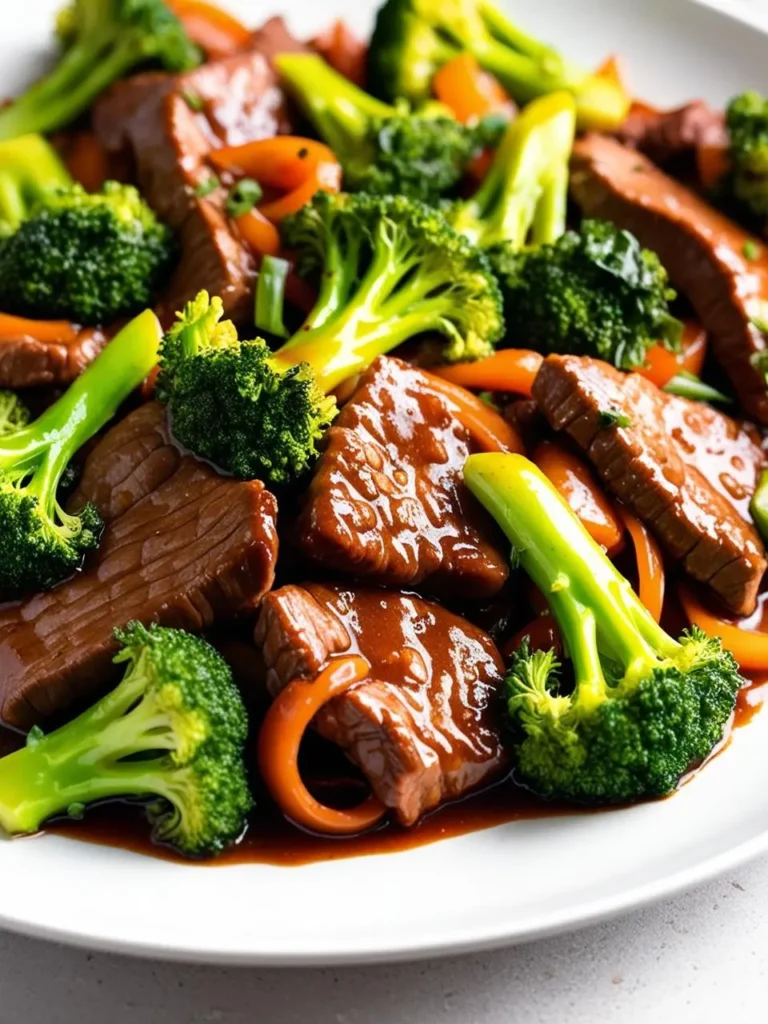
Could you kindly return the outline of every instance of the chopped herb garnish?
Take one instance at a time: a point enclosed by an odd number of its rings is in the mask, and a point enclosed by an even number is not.
[[[750,260],[754,260],[758,258],[760,254],[760,249],[756,242],[752,240],[747,240],[743,246],[743,255]]]
[[[191,90],[181,90],[181,96],[186,104],[192,111],[199,112],[203,110],[204,105],[204,101],[198,94]]]
[[[199,183],[194,190],[195,195],[202,198],[210,194],[218,188],[220,184],[219,178],[212,174],[209,178]]]
[[[607,410],[601,410],[599,414],[599,425],[600,429],[606,429],[612,427],[627,427],[631,426],[631,419],[625,414],[616,409],[611,409]]]
[[[228,215],[234,218],[247,213],[263,198],[263,190],[257,181],[251,178],[244,178],[233,185],[229,193],[226,206]]]
[[[309,150],[305,147],[301,147],[298,152],[297,155],[299,159],[305,159],[309,154]]]

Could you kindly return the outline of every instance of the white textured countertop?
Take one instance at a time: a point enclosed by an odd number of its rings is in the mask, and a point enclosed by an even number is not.
[[[0,1024],[247,1024],[527,1024],[546,1022],[574,1024],[645,1024],[650,1021],[703,1024],[768,1020],[768,858],[685,895],[590,929],[494,953],[398,966],[298,971],[212,968],[158,963],[80,951],[0,932]],[[768,0],[711,0],[712,5],[738,12],[758,22],[768,22]],[[244,913],[259,913],[255,907],[242,909]]]

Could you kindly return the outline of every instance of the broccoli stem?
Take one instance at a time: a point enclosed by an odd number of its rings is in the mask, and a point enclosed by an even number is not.
[[[51,455],[46,461],[46,473],[54,474],[57,468],[62,471],[75,452],[115,414],[119,405],[134,388],[138,387],[156,363],[162,332],[158,319],[151,310],[146,310],[131,321],[111,340],[93,362],[73,383],[62,396],[33,423],[19,431],[2,439],[0,443],[0,469],[7,463],[14,466],[22,464],[26,457],[31,462],[41,449],[50,449]]]
[[[105,39],[87,44],[75,44],[64,55],[53,71],[34,85],[18,99],[0,111],[0,139],[6,139],[29,133],[49,131],[72,120],[92,103],[95,98],[115,80],[127,73],[136,62],[135,44],[131,41],[112,46],[112,40]]]
[[[575,130],[575,109],[572,96],[566,92],[558,92],[532,102],[505,132],[489,172],[473,197],[460,205],[453,221],[455,228],[476,244],[486,247],[505,241],[515,249],[522,248],[530,238],[534,246],[553,242],[564,232],[566,224],[568,166]]]
[[[530,461],[519,455],[470,455],[463,474],[468,487],[499,524],[511,542],[519,562],[544,595],[564,637],[579,680],[576,702],[584,711],[604,700],[606,684],[597,650],[621,666],[624,675],[622,685],[630,689],[658,663],[658,657],[674,657],[682,649],[652,618],[632,589],[544,475]]]
[[[351,158],[360,158],[359,147],[365,144],[371,120],[392,117],[396,112],[393,107],[371,96],[336,71],[317,54],[286,54],[277,55],[274,64],[321,136],[344,164]]]

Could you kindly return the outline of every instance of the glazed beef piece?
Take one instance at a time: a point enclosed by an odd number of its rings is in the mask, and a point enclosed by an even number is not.
[[[263,25],[252,33],[249,48],[261,54],[271,63],[275,57],[282,53],[310,53],[314,51],[310,45],[300,40],[289,31],[283,18],[279,16],[272,16]]]
[[[189,456],[168,454],[165,437],[157,419],[157,405],[138,410],[110,432],[91,454],[80,488],[80,497],[97,501],[109,520],[99,548],[80,573],[50,591],[0,611],[0,716],[6,724],[25,729],[80,699],[93,697],[111,676],[110,661],[116,649],[113,630],[135,619],[198,632],[258,602],[272,585],[277,554],[276,501],[260,482],[241,482],[226,478]],[[110,486],[97,473],[108,466],[117,497],[102,501]]]
[[[153,400],[138,407],[108,431],[90,453],[84,464],[78,484],[67,505],[69,512],[78,512],[87,501],[96,505],[106,523],[110,523],[127,512],[140,501],[153,493],[173,475],[185,461],[192,461],[190,457],[184,455],[171,439],[165,407]]]
[[[276,590],[266,597],[255,633],[267,666],[267,684],[273,695],[294,678],[314,676],[332,654],[361,653],[371,664],[371,679],[328,705],[318,715],[314,723],[322,736],[341,747],[366,775],[374,791],[404,825],[412,825],[426,811],[449,799],[454,799],[499,774],[506,760],[495,720],[497,689],[504,671],[500,656],[487,634],[437,605],[408,595],[379,590],[309,584]]]
[[[695,100],[679,108],[668,111],[635,110],[630,112],[619,133],[620,141],[642,152],[658,165],[680,167],[687,163],[692,164],[696,149],[701,145],[722,145],[728,140],[722,111],[713,110],[704,100]]]
[[[730,378],[745,411],[761,423],[768,424],[768,392],[764,374],[754,365],[753,357],[766,348],[763,335],[751,321],[756,300],[768,299],[768,262],[763,244],[757,246],[758,258],[747,259],[752,237],[636,152],[611,139],[590,134],[576,142],[572,162],[572,192],[586,216],[605,218],[634,233],[643,245],[657,252],[675,287],[689,299],[712,340],[714,354]]]
[[[691,576],[709,585],[734,614],[745,615],[754,611],[758,588],[766,566],[764,548],[748,517],[747,506],[764,460],[755,435],[724,415],[702,405],[667,395],[638,374],[625,375],[601,361],[571,356],[551,356],[545,359],[533,385],[534,398],[554,430],[564,430],[590,458],[604,482],[653,531],[669,554],[680,561]],[[621,412],[631,420],[628,427],[601,427],[601,412]]]
[[[251,314],[251,296],[255,267],[251,256],[235,235],[224,212],[225,188],[219,188],[202,198],[195,193],[212,178],[207,158],[212,149],[267,137],[290,129],[282,94],[267,59],[259,52],[249,51],[206,64],[182,75],[145,74],[115,84],[94,108],[93,125],[98,136],[109,151],[130,150],[134,160],[138,184],[153,209],[178,232],[182,256],[160,313],[165,320],[202,288],[222,296],[228,314],[237,318]]]
[[[436,592],[473,598],[490,596],[502,588],[509,572],[504,550],[495,545],[496,533],[463,484],[462,469],[470,450],[469,432],[458,422],[447,400],[430,386],[429,376],[397,359],[380,357],[362,376],[357,389],[325,436],[325,445],[299,519],[297,535],[300,548],[314,563],[377,583],[401,587],[422,586]]]
[[[106,341],[105,335],[97,329],[82,329],[72,341],[45,342],[24,334],[9,338],[0,338],[0,387],[13,389],[52,385],[66,385],[72,382],[98,354]]]

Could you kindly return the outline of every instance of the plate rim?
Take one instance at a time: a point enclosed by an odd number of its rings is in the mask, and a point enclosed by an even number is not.
[[[214,947],[198,944],[195,948],[136,938],[120,938],[112,934],[31,920],[6,912],[0,903],[0,928],[26,937],[65,944],[70,947],[158,961],[206,965],[297,968],[338,967],[408,962],[498,949],[582,929],[644,907],[704,884],[768,852],[768,826],[763,831],[721,851],[659,877],[600,898],[587,896],[567,908],[525,913],[500,923],[452,927],[444,936],[420,931],[412,940],[403,935],[361,947],[352,940],[320,951],[272,952],[261,949]],[[768,25],[755,22],[747,11],[723,9],[711,0],[672,0],[679,7],[706,9],[716,22],[722,20],[751,29],[768,43]],[[366,857],[372,864],[380,856],[397,856],[385,853]],[[284,867],[284,871],[299,871],[301,867]],[[228,870],[223,866],[206,870]],[[66,839],[80,845],[82,840]]]

